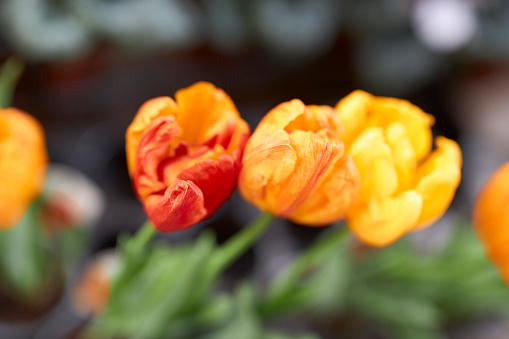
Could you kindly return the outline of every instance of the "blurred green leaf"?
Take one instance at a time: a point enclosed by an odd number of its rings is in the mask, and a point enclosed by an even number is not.
[[[40,288],[46,273],[48,252],[45,247],[37,215],[37,206],[38,202],[36,200],[30,207],[20,222],[15,226],[8,230],[0,231],[0,273],[2,277],[2,281],[14,292],[25,298],[30,297],[31,293],[36,293],[38,288]]]
[[[23,72],[24,66],[23,62],[19,59],[15,57],[11,57],[5,61],[0,68],[0,107],[10,107],[14,90]]]
[[[262,338],[263,330],[261,322],[255,308],[254,301],[254,292],[251,286],[246,283],[240,285],[237,289],[235,297],[236,305],[234,317],[228,323],[228,324],[213,333],[207,335],[202,339],[238,339],[240,335],[244,339],[258,339]]]

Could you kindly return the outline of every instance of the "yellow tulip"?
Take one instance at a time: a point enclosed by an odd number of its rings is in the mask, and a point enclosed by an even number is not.
[[[297,223],[313,226],[323,226],[334,222],[342,218],[357,196],[359,181],[358,173],[352,160],[344,151],[344,146],[339,137],[342,132],[342,125],[336,113],[330,106],[306,106],[298,99],[275,106],[261,121],[246,145],[243,161],[243,166],[239,178],[239,190],[245,199],[262,210],[283,218],[289,219]]]
[[[494,173],[485,184],[479,194],[476,200],[473,211],[473,222],[477,233],[483,245],[488,256],[498,269],[501,275],[509,286],[509,161]]]
[[[346,151],[353,159],[360,174],[360,192],[353,206],[346,213],[347,226],[360,240],[369,245],[377,247],[387,246],[405,234],[428,226],[441,217],[451,203],[461,178],[462,155],[457,143],[444,137],[437,137],[435,141],[436,149],[432,151],[432,136],[431,127],[434,123],[433,117],[407,101],[393,98],[376,97],[362,91],[355,91],[338,102],[335,108],[344,126],[341,138],[345,142]]]
[[[45,146],[45,140],[43,131],[39,123],[32,117],[26,113],[14,108],[0,109],[0,229],[8,229],[14,226],[21,220],[29,206],[41,193],[44,185],[48,158]]]

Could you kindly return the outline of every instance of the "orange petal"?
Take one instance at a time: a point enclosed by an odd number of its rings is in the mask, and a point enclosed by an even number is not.
[[[342,157],[343,153],[343,146],[340,142],[327,140],[317,137],[313,132],[295,131],[290,134],[290,143],[297,157],[292,174],[285,180],[275,185],[268,185],[266,188],[266,201],[267,205],[271,206],[271,212],[279,216],[287,218],[291,218],[292,214],[304,203],[317,184],[321,176],[324,175],[336,157]],[[322,194],[322,192],[313,191],[317,194]]]
[[[475,229],[481,241],[488,256],[498,269],[505,282],[509,285],[509,185],[509,162],[507,162],[496,171],[487,181],[478,195],[473,210],[473,221]]]
[[[48,160],[48,156],[46,151],[44,133],[39,123],[28,114],[13,108],[0,109],[0,225],[0,229],[10,228],[19,222],[25,213],[28,207],[41,193],[44,185]]]
[[[129,126],[126,132],[126,153],[128,170],[130,175],[132,174],[135,168],[136,158],[139,143],[146,128],[158,117],[172,115],[173,117],[176,113],[176,103],[170,97],[159,97],[147,101],[140,107],[135,117]]]
[[[333,161],[327,172],[322,175],[304,203],[297,208],[291,215],[291,220],[297,223],[313,226],[319,226],[333,223],[343,218],[346,212],[353,204],[358,194],[360,183],[358,171],[353,161],[350,156],[337,156]]]
[[[201,144],[212,138],[216,135],[220,135],[229,121],[239,120],[240,116],[232,100],[222,89],[216,88],[213,84],[205,82],[198,82],[191,86],[176,92],[175,96],[179,109],[178,108],[177,122],[184,132],[182,138],[191,146]]]

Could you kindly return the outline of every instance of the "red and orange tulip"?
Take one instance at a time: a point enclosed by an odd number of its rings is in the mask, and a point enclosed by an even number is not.
[[[243,166],[239,179],[239,189],[244,198],[262,210],[277,216],[290,219],[295,222],[312,226],[323,226],[334,222],[342,218],[357,196],[359,185],[359,175],[352,159],[345,153],[344,146],[340,139],[342,124],[336,113],[330,106],[306,106],[298,99],[275,106],[262,120],[246,145]]]
[[[21,220],[29,206],[40,194],[44,186],[46,171],[48,160],[43,129],[35,119],[26,113],[14,108],[0,109],[0,229],[7,229],[13,227]]]
[[[509,285],[509,161],[496,171],[488,180],[478,195],[473,210],[473,222],[477,233],[483,245],[488,256],[498,269],[505,282]]]
[[[444,137],[436,137],[436,149],[432,152],[432,136],[431,127],[434,123],[433,117],[407,101],[393,98],[375,97],[363,91],[355,91],[337,103],[336,110],[345,128],[341,138],[345,144],[347,153],[352,157],[359,172],[361,180],[360,191],[355,203],[346,214],[347,224],[350,229],[360,240],[369,245],[378,247],[389,245],[405,234],[428,226],[440,218],[452,201],[461,177],[462,154],[459,146],[453,141]]]
[[[240,116],[233,102],[225,92],[209,83],[199,82],[187,88],[177,91],[175,95],[176,101],[168,97],[161,97],[150,100],[142,105],[126,132],[126,148],[128,167],[134,189],[138,197],[142,202],[148,218],[154,227],[163,232],[183,230],[212,215],[231,194],[235,188],[242,159],[243,149],[249,135],[249,126]]]

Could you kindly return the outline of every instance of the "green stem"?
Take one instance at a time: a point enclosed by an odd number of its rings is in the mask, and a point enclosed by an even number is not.
[[[211,269],[213,273],[217,273],[221,271],[243,254],[244,254],[269,226],[274,219],[274,217],[267,213],[263,213],[243,229],[231,238],[216,251],[211,259]]]

